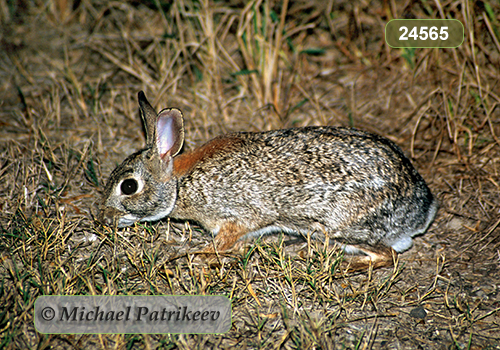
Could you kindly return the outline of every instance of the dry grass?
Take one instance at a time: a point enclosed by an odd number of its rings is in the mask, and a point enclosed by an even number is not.
[[[0,261],[0,348],[164,348],[309,348],[500,349],[500,184],[500,6],[498,2],[434,1],[355,1],[221,1],[129,2],[0,0]],[[377,132],[395,141],[407,152],[442,203],[436,223],[399,261],[398,267],[338,277],[335,273],[339,260],[338,252],[315,242],[289,242],[280,236],[250,244],[244,254],[223,259],[219,266],[208,266],[191,257],[171,259],[180,252],[194,250],[208,239],[198,227],[166,221],[114,231],[94,224],[95,204],[105,180],[114,166],[144,142],[136,101],[136,92],[144,89],[157,108],[177,106],[185,112],[187,149],[225,131],[260,130],[303,125],[350,125]],[[33,303],[38,296],[59,294],[222,294],[232,298],[233,326],[225,335],[41,335],[33,327]],[[391,18],[457,18],[465,25],[466,35],[463,45],[456,49],[391,50],[384,42],[384,26]]]

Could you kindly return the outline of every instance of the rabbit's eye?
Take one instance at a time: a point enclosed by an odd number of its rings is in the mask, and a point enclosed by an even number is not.
[[[130,195],[134,194],[137,190],[138,188],[138,184],[136,180],[134,179],[125,179],[121,184],[120,188],[122,193],[126,195]]]

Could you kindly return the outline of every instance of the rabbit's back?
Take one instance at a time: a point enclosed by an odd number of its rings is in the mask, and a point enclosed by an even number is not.
[[[221,222],[237,222],[255,235],[275,231],[324,234],[344,244],[358,246],[373,246],[379,244],[392,247],[397,251],[403,251],[411,246],[411,237],[424,232],[435,216],[437,204],[425,182],[399,148],[392,142],[377,135],[350,128],[320,127],[307,127],[256,133],[235,133],[216,138],[193,152],[188,152],[174,158],[174,175],[178,177],[178,192],[176,204],[170,216],[174,218],[195,220],[214,233],[218,232]]]

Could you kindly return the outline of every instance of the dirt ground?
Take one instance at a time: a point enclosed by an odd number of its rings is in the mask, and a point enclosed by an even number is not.
[[[237,1],[158,1],[30,0],[0,2],[0,348],[75,349],[180,349],[223,348],[346,349],[500,349],[500,3],[496,1]],[[259,131],[306,125],[333,125],[352,126],[378,133],[396,142],[405,151],[441,203],[437,218],[425,235],[416,238],[414,248],[400,255],[397,266],[343,275],[338,273],[339,251],[320,244],[278,235],[249,243],[244,252],[223,257],[212,266],[190,255],[212,238],[193,223],[165,221],[116,230],[96,224],[97,204],[110,171],[128,155],[144,146],[145,138],[138,111],[137,92],[144,90],[155,108],[178,107],[183,111],[186,125],[186,151],[222,133],[233,131]],[[232,302],[232,328],[222,335],[157,334],[55,335],[39,334],[34,327],[33,309],[36,298],[43,295],[203,294],[226,295]],[[384,27],[392,18],[458,19],[465,27],[464,43],[456,49],[393,49],[384,42]]]

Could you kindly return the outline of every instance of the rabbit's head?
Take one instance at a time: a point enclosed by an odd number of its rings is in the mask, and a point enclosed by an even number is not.
[[[111,173],[100,204],[99,222],[110,224],[116,223],[120,227],[128,226],[137,221],[155,221],[167,216],[173,210],[177,195],[177,180],[173,173],[173,157],[179,152],[182,147],[184,139],[183,118],[180,110],[173,108],[163,110],[157,114],[141,90],[138,95],[141,115],[145,126],[147,137],[147,143],[145,148],[131,155]]]

